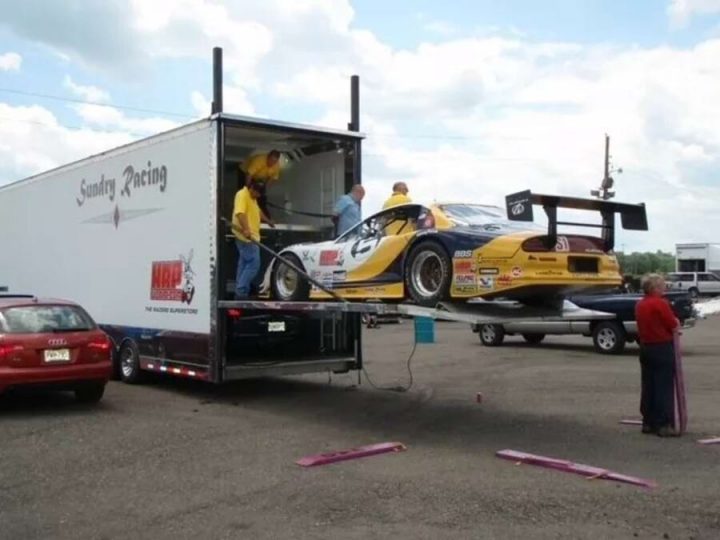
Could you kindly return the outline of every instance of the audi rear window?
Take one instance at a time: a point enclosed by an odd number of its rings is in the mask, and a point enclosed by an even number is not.
[[[22,306],[6,308],[0,311],[0,326],[5,333],[55,333],[92,330],[96,327],[91,318],[81,309],[74,306],[55,305],[39,306]]]

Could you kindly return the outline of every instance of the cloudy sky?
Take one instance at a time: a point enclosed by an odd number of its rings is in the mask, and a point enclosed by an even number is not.
[[[407,180],[414,200],[452,199],[501,204],[505,194],[522,189],[585,196],[602,178],[604,133],[611,135],[613,164],[624,171],[616,176],[617,200],[648,203],[651,232],[619,233],[618,248],[671,250],[678,241],[720,241],[720,98],[720,0],[635,0],[630,2],[591,0],[451,0],[227,0],[0,0],[0,185],[55,166],[208,115],[211,90],[211,47],[225,48],[225,107],[228,112],[341,128],[349,121],[349,76],[361,75],[361,130],[366,133],[364,180],[369,192],[363,211],[377,210],[394,180]]]

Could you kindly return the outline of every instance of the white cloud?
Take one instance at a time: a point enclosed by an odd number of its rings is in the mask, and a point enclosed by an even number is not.
[[[17,71],[20,69],[22,62],[22,58],[19,54],[12,52],[8,52],[0,55],[0,71]]]
[[[124,132],[137,136],[146,136],[169,130],[179,126],[177,122],[161,118],[135,118],[126,116],[123,112],[113,107],[101,105],[80,104],[71,106],[85,122],[87,125],[108,130]]]
[[[63,82],[63,86],[68,89],[77,96],[85,100],[95,102],[110,102],[110,96],[108,92],[95,86],[76,84],[69,75],[66,75]]]
[[[79,10],[70,10],[62,28],[43,33],[15,11],[7,18],[19,34],[44,43],[74,60],[112,70],[168,58],[209,60],[212,45],[225,48],[225,111],[248,115],[273,114],[275,103],[295,121],[317,120],[319,124],[345,128],[349,118],[349,75],[360,74],[362,85],[362,130],[369,134],[364,146],[364,180],[368,186],[365,211],[377,210],[395,180],[407,180],[415,200],[459,198],[501,204],[505,194],[520,189],[588,196],[602,176],[603,133],[611,133],[614,162],[626,170],[617,179],[618,200],[647,202],[652,230],[648,233],[620,233],[618,242],[633,248],[670,248],[676,240],[711,240],[720,223],[713,201],[718,201],[717,172],[720,155],[720,105],[714,92],[720,85],[720,40],[708,40],[693,47],[677,48],[662,46],[648,48],[533,41],[520,32],[480,31],[472,37],[451,39],[435,34],[432,42],[402,49],[393,48],[368,30],[355,27],[353,8],[347,0],[270,0],[260,3],[243,0],[222,3],[199,0],[109,0],[82,18]],[[113,107],[76,106],[88,134],[109,133],[121,138],[163,130],[175,124],[159,118],[131,118]],[[24,163],[54,161],[53,141],[69,135],[58,127],[43,134],[47,146],[0,131],[0,145],[33,157]],[[686,22],[694,15],[713,12],[718,1],[674,0],[667,9],[675,22]],[[208,116],[211,98],[193,86],[183,90],[197,115]],[[106,31],[101,46],[76,35],[91,15],[99,32]],[[124,30],[122,37],[113,32],[121,18]],[[45,3],[27,0],[40,13]]]
[[[685,27],[694,16],[705,15],[720,13],[720,0],[671,0],[666,11],[674,28],[680,28]]]
[[[88,128],[74,129],[63,127],[53,113],[37,105],[16,107],[0,102],[0,178],[7,181],[23,178],[128,142],[134,138],[128,134],[120,132],[107,132]]]

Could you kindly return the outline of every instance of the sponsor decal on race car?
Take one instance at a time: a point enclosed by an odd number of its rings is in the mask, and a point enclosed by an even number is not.
[[[538,270],[537,275],[548,276],[559,276],[563,275],[563,272],[558,270],[542,270],[544,271],[539,271]]]
[[[495,275],[499,274],[499,269],[497,268],[480,268],[478,272],[482,275]]]
[[[478,278],[478,286],[483,289],[493,289],[494,287],[494,279],[495,278],[491,277],[482,276]]]
[[[475,275],[471,273],[467,274],[456,274],[454,277],[454,283],[457,285],[462,285],[466,286],[475,284]]]
[[[315,263],[315,257],[313,253],[308,250],[303,250],[301,253],[302,261],[304,262],[308,262]]]
[[[456,285],[455,288],[456,292],[463,293],[476,293],[477,291],[477,287],[476,283],[471,285]]]
[[[497,277],[496,282],[500,287],[506,287],[511,285],[512,283],[512,278],[510,275],[504,274]]]
[[[537,257],[533,255],[529,255],[528,260],[532,261],[549,262],[557,262],[557,258],[555,257]]]
[[[344,269],[339,271],[334,271],[332,275],[332,281],[335,282],[345,282],[347,278],[347,273]]]
[[[455,273],[469,273],[475,271],[475,264],[473,260],[465,258],[467,259],[453,259],[453,269]]]
[[[341,253],[337,250],[324,250],[320,252],[319,266],[336,266],[340,265],[339,262]]]
[[[468,258],[472,256],[472,250],[457,250],[456,252],[455,250],[453,257],[456,258]]]
[[[512,268],[511,273],[512,277],[517,279],[518,278],[522,277],[523,273],[523,271],[521,267],[516,266]]]

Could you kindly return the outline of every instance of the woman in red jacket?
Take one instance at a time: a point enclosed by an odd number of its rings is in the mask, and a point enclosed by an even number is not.
[[[641,413],[643,417],[642,433],[655,433],[660,437],[677,436],[674,426],[674,356],[673,333],[679,328],[679,322],[663,295],[666,289],[664,280],[660,275],[650,274],[644,278],[642,284],[645,295],[636,305],[635,311],[640,349],[641,381]]]

